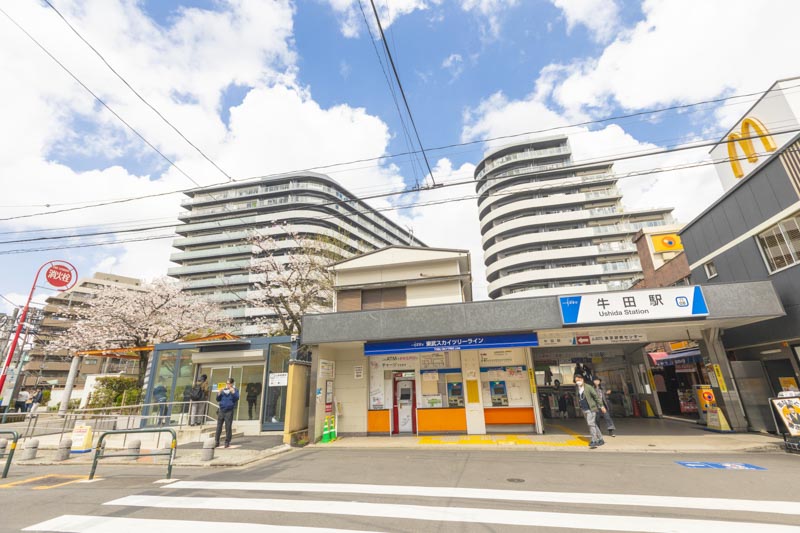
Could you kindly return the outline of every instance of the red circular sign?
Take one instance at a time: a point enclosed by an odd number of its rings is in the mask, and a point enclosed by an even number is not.
[[[57,288],[63,288],[69,286],[73,280],[73,272],[69,267],[59,264],[55,264],[48,269],[45,276],[48,283]]]

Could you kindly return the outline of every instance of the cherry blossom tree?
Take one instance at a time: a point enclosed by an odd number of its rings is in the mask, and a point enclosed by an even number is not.
[[[272,335],[299,335],[301,331],[301,319],[304,314],[330,311],[333,306],[333,275],[329,268],[331,264],[344,258],[345,249],[338,238],[319,235],[305,235],[292,231],[286,226],[281,226],[281,232],[252,232],[250,242],[255,248],[249,271],[257,281],[249,299],[250,306],[269,310],[271,315],[260,320]]]
[[[73,309],[75,324],[49,342],[48,348],[54,350],[66,350],[71,354],[84,350],[123,348],[141,348],[160,343],[173,342],[193,335],[202,336],[221,331],[229,323],[216,304],[184,292],[182,284],[161,277],[151,283],[131,288],[112,286],[100,288],[82,307]],[[138,384],[142,387],[151,351],[139,351],[139,371]]]

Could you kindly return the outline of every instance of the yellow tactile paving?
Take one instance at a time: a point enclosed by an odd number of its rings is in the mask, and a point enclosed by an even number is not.
[[[586,446],[587,440],[575,433],[564,428],[558,427],[566,432],[569,436],[559,437],[543,441],[538,441],[528,436],[510,435],[477,435],[455,436],[450,437],[444,436],[438,436],[422,437],[418,439],[417,443],[421,445],[466,445],[489,446],[557,446],[561,447],[572,446]]]

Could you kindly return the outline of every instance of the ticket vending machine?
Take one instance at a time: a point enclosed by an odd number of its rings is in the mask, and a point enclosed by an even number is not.
[[[464,407],[463,385],[462,382],[448,382],[447,385],[448,403],[448,407],[455,408]]]
[[[494,407],[508,406],[508,395],[505,381],[491,381],[490,384],[491,400],[493,408]]]
[[[393,433],[397,434],[408,433],[416,433],[416,419],[415,415],[416,407],[415,380],[413,376],[408,376],[406,372],[394,375]]]

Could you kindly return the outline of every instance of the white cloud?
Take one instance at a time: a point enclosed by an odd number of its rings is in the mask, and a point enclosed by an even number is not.
[[[338,14],[341,34],[349,38],[360,37],[364,24],[364,16],[361,12],[362,7],[370,25],[377,33],[377,26],[374,20],[374,15],[369,0],[324,0]],[[424,10],[429,9],[429,3],[424,0],[385,0],[374,3],[384,30],[388,29],[398,18],[418,10]],[[430,2],[430,4],[438,4],[435,0]],[[362,2],[359,8],[359,1]]]
[[[551,0],[554,5],[562,10],[567,23],[567,33],[571,32],[577,25],[584,25],[595,41],[604,43],[610,40],[619,27],[619,7],[616,1],[612,0]]]
[[[449,72],[451,77],[451,82],[455,80],[460,76],[464,69],[464,63],[461,54],[453,53],[443,60],[441,67]]]
[[[800,3],[790,1],[776,2],[767,9],[754,9],[752,2],[734,1],[647,0],[643,6],[644,20],[618,36],[596,57],[579,58],[571,64],[551,64],[541,70],[530,94],[518,100],[510,100],[501,93],[491,95],[465,113],[462,134],[464,141],[561,126],[611,114],[620,107],[632,111],[683,102],[694,102],[726,94],[763,91],[777,79],[797,75],[796,65],[785,58],[800,55],[800,43],[789,37],[795,33],[794,22],[800,15]],[[621,176],[631,172],[652,172],[647,175],[619,180],[627,209],[673,205],[677,219],[687,223],[723,191],[712,166],[658,172],[679,165],[708,162],[707,150],[690,150],[660,156],[620,160],[614,170]],[[658,147],[637,139],[616,124],[599,129],[575,128],[560,131],[569,134],[575,161],[598,157],[609,158]],[[698,113],[703,123],[692,123],[697,117],[687,117],[688,126],[697,128],[696,137],[716,139],[753,103],[754,98],[718,107],[716,114]],[[574,23],[585,23],[574,13],[583,6],[568,2],[563,4],[565,10],[572,10]],[[647,116],[643,120],[660,120],[660,116]]]
[[[578,62],[570,66],[555,93],[556,102],[570,110],[598,108],[613,102],[626,109],[639,109],[679,102],[701,101],[726,93],[747,93],[766,89],[776,79],[798,75],[796,64],[786,59],[800,54],[800,42],[791,37],[796,33],[795,21],[800,17],[800,3],[790,0],[777,0],[769,4],[769,8],[756,9],[752,2],[742,0],[697,2],[690,0],[646,0],[642,6],[644,19],[607,46],[599,56]],[[725,115],[729,120],[744,110],[740,107],[734,113]]]
[[[518,5],[520,0],[459,0],[462,9],[468,12],[472,12],[479,16],[482,39],[486,40],[493,40],[499,38],[501,27],[501,16],[503,12]]]
[[[340,161],[384,156],[391,136],[385,122],[361,109],[345,105],[323,108],[312,99],[311,88],[298,86],[296,59],[292,44],[293,10],[289,1],[257,3],[233,1],[219,4],[220,12],[182,9],[170,28],[159,27],[141,11],[139,4],[96,0],[90,4],[60,2],[58,8],[138,90],[195,143],[235,178],[255,176]],[[155,156],[18,31],[0,19],[0,58],[6,82],[0,85],[0,112],[5,117],[0,129],[0,175],[5,182],[3,204],[17,207],[3,209],[3,217],[42,211],[34,205],[84,203],[191,188],[193,184],[173,168],[143,176],[116,165],[81,171],[53,160],[55,146],[59,155],[125,155],[130,160]],[[137,100],[52,13],[35,2],[3,7],[84,81],[159,148],[201,184],[222,182],[225,178]],[[166,273],[172,238],[133,243],[119,242],[142,234],[107,236],[115,245],[67,250],[64,258],[80,263],[81,276],[102,270],[135,277],[152,278]],[[6,231],[90,225],[101,228],[124,221],[150,220],[152,224],[177,224],[180,195],[169,195],[149,200],[0,223]],[[403,181],[395,166],[374,164],[332,168],[329,174],[357,194],[403,188]],[[242,102],[231,109],[228,126],[221,119],[223,91],[233,85],[250,88]],[[5,271],[15,271],[17,256],[5,255],[0,264]],[[167,227],[144,235],[169,235],[173,231]],[[379,207],[391,205],[388,199],[374,202]]]

